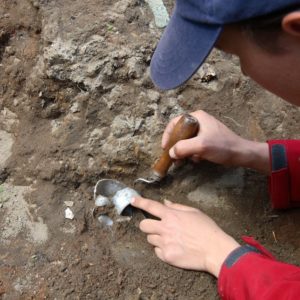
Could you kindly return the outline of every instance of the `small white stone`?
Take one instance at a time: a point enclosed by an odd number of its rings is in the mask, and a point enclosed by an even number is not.
[[[74,219],[74,215],[71,209],[68,207],[65,211],[65,218],[68,219],[73,220]]]
[[[132,218],[128,216],[121,216],[117,218],[116,221],[118,223],[127,222],[131,221]]]
[[[152,101],[150,102],[158,103],[158,102],[160,99],[160,93],[156,91],[151,90],[150,89],[147,93],[148,98]]]
[[[77,102],[75,102],[75,104],[74,102],[70,108],[70,110],[73,114],[74,113],[80,112],[80,104]]]
[[[99,222],[104,225],[108,226],[112,226],[113,224],[113,220],[107,216],[105,215],[100,215],[98,218]]]
[[[68,207],[73,207],[74,203],[73,201],[64,201],[64,204]]]
[[[146,1],[149,5],[154,15],[155,21],[155,23],[158,28],[162,28],[166,27],[169,21],[169,15],[167,10],[162,0],[146,0]]]

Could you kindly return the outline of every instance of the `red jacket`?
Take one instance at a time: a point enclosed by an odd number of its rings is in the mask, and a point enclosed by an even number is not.
[[[300,268],[295,266],[277,261],[270,253],[253,239],[248,237],[243,238],[247,245],[238,248],[229,255],[222,266],[218,281],[218,287],[219,293],[222,299],[238,300],[255,299],[255,300],[300,299]],[[269,141],[271,168],[272,172],[269,179],[269,189],[273,208],[278,209],[300,206],[300,140],[277,140],[273,141]]]

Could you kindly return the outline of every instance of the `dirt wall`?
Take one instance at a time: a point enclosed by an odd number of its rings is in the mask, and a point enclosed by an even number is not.
[[[212,114],[242,136],[261,141],[271,138],[299,138],[299,109],[267,93],[240,73],[238,61],[219,52],[214,51],[200,71],[184,87],[168,92],[160,92],[153,85],[149,77],[149,63],[162,29],[156,27],[153,15],[147,3],[141,0],[110,1],[104,0],[73,1],[69,0],[12,1],[4,0],[0,3],[0,201],[0,298],[9,299],[217,299],[216,280],[207,274],[176,269],[161,262],[155,257],[143,234],[138,229],[138,216],[129,222],[116,223],[112,228],[104,227],[92,218],[94,184],[101,178],[115,178],[131,186],[135,178],[145,175],[160,151],[160,139],[165,126],[171,118],[184,112],[203,109]],[[198,165],[188,163],[171,171],[166,181],[159,186],[138,186],[141,195],[158,200],[166,198],[197,207],[205,211],[238,240],[242,234],[253,235],[280,258],[292,263],[299,263],[299,211],[275,212],[270,209],[266,178],[250,170],[225,168],[204,162]],[[74,215],[73,221],[66,219],[64,213],[68,204]],[[170,13],[172,2],[165,2]]]

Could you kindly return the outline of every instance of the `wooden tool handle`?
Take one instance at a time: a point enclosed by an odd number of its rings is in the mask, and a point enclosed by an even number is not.
[[[179,120],[175,126],[170,136],[169,141],[167,145],[159,159],[157,160],[152,169],[154,173],[154,175],[160,179],[166,176],[169,169],[172,164],[172,160],[169,155],[169,151],[178,141],[191,138],[196,136],[198,132],[199,128],[199,124],[198,120],[189,114],[184,114]]]

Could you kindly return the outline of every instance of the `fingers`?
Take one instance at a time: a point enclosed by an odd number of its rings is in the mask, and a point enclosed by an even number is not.
[[[162,230],[161,226],[161,222],[156,220],[146,219],[142,221],[141,220],[139,227],[141,231],[147,234],[160,234]]]
[[[159,235],[151,234],[150,233],[147,237],[148,244],[149,242],[152,245],[156,247],[160,247],[162,243],[161,238]]]
[[[203,159],[198,155],[193,155],[191,158],[191,160],[195,163],[200,163]]]
[[[176,203],[174,203],[168,200],[164,200],[164,204],[168,207],[178,210],[182,211],[191,212],[196,211],[198,210],[192,207],[187,206]]]
[[[157,257],[163,261],[164,261],[164,259],[162,249],[158,248],[160,247],[155,247],[154,252],[155,250],[155,255],[156,253]]]
[[[172,159],[182,159],[186,157],[192,156],[196,152],[199,157],[201,156],[201,152],[203,151],[199,146],[199,137],[195,137],[190,139],[182,140],[178,142],[170,149],[169,154]],[[197,145],[197,148],[194,146]]]
[[[132,200],[131,205],[137,208],[139,208],[151,214],[156,217],[157,217],[161,219],[164,215],[166,208],[164,205],[156,201],[151,200],[140,197],[136,197]]]
[[[179,116],[175,118],[170,121],[168,125],[167,125],[162,137],[162,148],[164,149],[166,147],[167,143],[168,142],[174,128],[176,124],[181,117],[182,116]]]
[[[162,144],[161,145],[164,150],[166,146],[171,134],[176,124],[182,116],[181,114],[180,116],[173,118],[167,125],[163,134],[162,140]],[[197,119],[200,123],[200,118],[209,116],[207,113],[201,110],[198,110],[189,114],[191,115]]]

